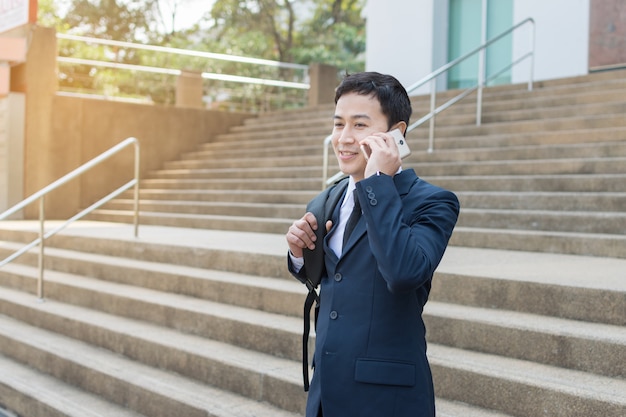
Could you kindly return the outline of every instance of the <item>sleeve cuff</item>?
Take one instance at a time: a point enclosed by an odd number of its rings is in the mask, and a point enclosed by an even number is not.
[[[301,270],[304,265],[304,257],[301,258],[295,257],[289,250],[288,255],[291,261],[291,265],[295,273],[297,273]]]

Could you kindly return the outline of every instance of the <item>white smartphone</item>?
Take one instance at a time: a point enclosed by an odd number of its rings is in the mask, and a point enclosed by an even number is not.
[[[399,129],[395,129],[389,133],[394,137],[394,138],[399,150],[399,154],[402,160],[403,159],[411,154],[411,151],[407,143],[406,139]]]
[[[405,138],[399,129],[395,129],[389,132],[393,137],[395,141],[399,151],[400,158],[403,159],[411,154],[411,151],[407,143]],[[365,148],[365,146],[361,146],[361,149],[366,159],[369,159],[370,150]]]

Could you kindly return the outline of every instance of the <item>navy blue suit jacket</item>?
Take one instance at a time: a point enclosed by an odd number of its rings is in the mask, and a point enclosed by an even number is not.
[[[306,417],[316,417],[321,403],[325,417],[359,416],[366,417],[435,416],[432,378],[426,355],[425,327],[422,318],[422,312],[430,291],[432,276],[443,255],[457,220],[459,209],[458,199],[453,193],[423,181],[411,169],[394,176],[376,175],[357,182],[356,187],[363,214],[339,258],[328,246],[328,240],[336,230],[331,229],[324,239],[324,269],[321,282],[319,314],[316,331],[316,345],[313,362],[314,370],[307,403]],[[303,269],[294,275],[301,281],[306,273],[306,261]],[[334,212],[333,223],[337,224],[338,208]]]

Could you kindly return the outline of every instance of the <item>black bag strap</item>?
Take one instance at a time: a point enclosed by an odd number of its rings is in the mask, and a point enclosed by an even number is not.
[[[308,344],[310,329],[311,318],[310,313],[314,301],[316,302],[314,320],[314,324],[316,327],[319,309],[319,296],[316,291],[322,277],[324,268],[323,249],[322,243],[325,235],[325,223],[344,193],[348,183],[347,176],[326,190],[308,204],[307,210],[311,212],[316,216],[319,226],[316,232],[317,240],[319,243],[314,251],[304,250],[304,257],[305,261],[307,278],[305,284],[309,291],[306,298],[304,306],[303,356],[302,355],[303,368],[304,390],[305,392],[309,390],[308,362]]]
[[[316,327],[319,309],[319,297],[315,289],[312,286],[306,285],[310,288],[306,298],[304,306],[304,315],[303,350],[302,358],[303,364],[303,372],[304,390],[306,393],[309,389],[308,357],[308,342],[310,331],[310,324],[311,320],[310,313],[314,301],[316,302],[314,319]]]

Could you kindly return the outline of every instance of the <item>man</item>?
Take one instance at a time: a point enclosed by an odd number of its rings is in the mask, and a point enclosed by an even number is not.
[[[301,281],[313,280],[312,271],[321,271],[318,319],[316,323],[316,347],[313,359],[314,374],[310,384],[306,412],[306,417],[362,417],[435,416],[432,378],[426,355],[425,327],[422,318],[422,312],[430,291],[432,276],[443,255],[458,217],[459,204],[455,194],[420,180],[412,169],[403,170],[396,143],[388,132],[396,128],[405,133],[411,113],[411,104],[406,91],[394,77],[372,72],[347,75],[336,89],[332,143],[341,171],[350,177],[315,199],[331,201],[333,194],[342,193],[336,205],[315,213],[309,212],[292,224],[286,236],[289,247],[289,270]],[[355,198],[360,204],[360,217],[346,242],[342,243],[345,227],[354,205]],[[306,255],[320,253],[319,259]]]

